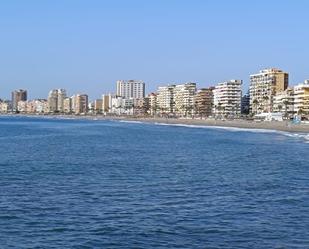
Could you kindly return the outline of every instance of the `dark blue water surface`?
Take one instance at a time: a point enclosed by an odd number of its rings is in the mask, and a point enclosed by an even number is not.
[[[62,120],[31,118],[0,117],[0,248],[309,248],[309,144],[299,136],[289,136],[283,133],[232,131],[222,129],[194,128],[108,121]]]

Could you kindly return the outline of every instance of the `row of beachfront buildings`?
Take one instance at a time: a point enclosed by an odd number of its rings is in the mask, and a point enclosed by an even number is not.
[[[197,84],[193,82],[181,84],[171,84],[159,87],[156,92],[145,95],[145,82],[136,80],[119,80],[116,84],[117,89],[115,94],[104,94],[101,99],[97,99],[94,101],[89,101],[87,94],[77,94],[69,97],[64,89],[56,89],[49,92],[47,99],[41,99],[27,100],[27,90],[17,90],[12,92],[12,99],[9,101],[0,101],[0,112],[4,113],[11,112],[16,113],[77,114],[136,115],[187,116],[210,117],[208,116],[230,117],[234,118],[242,115],[266,113],[281,113],[286,117],[290,117],[296,114],[304,116],[309,114],[309,79],[292,87],[289,86],[289,74],[279,69],[272,68],[259,71],[259,73],[250,75],[250,82],[249,91],[242,95],[242,80],[231,80],[219,83],[214,86],[205,88],[197,89]]]

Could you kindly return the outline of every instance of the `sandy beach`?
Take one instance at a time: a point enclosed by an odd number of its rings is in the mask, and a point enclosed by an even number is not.
[[[280,122],[276,121],[270,122],[265,121],[261,122],[242,120],[225,120],[203,119],[185,119],[163,118],[123,118],[123,120],[137,121],[153,123],[177,124],[191,125],[206,126],[231,127],[237,128],[256,129],[264,129],[281,131],[292,132],[302,132],[306,133],[309,132],[309,124],[294,124],[291,122],[286,121]]]

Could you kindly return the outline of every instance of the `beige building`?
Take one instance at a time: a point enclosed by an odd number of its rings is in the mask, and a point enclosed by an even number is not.
[[[88,111],[88,95],[84,94],[77,94],[75,97],[75,114],[86,114]]]
[[[56,112],[63,113],[64,111],[64,101],[66,97],[66,91],[63,89],[54,89],[49,92],[47,101],[48,101],[49,108],[49,112],[52,113]]]
[[[194,112],[194,106],[195,100],[194,102],[196,91],[196,83],[186,83],[184,84],[176,85],[174,89],[174,97],[175,107],[174,107],[176,115],[183,116],[192,115]]]
[[[17,110],[15,111],[22,113],[27,113],[28,106],[28,102],[26,101],[21,101],[23,100],[19,101],[18,100],[17,106]]]
[[[274,96],[273,103],[273,112],[276,112],[283,113],[283,114],[286,118],[291,117],[293,116],[294,112],[294,92],[292,88],[288,88],[284,91],[279,92]]]
[[[72,113],[72,98],[68,97],[64,99],[63,104],[63,112],[68,114],[71,113]]]
[[[234,117],[241,114],[241,105],[242,89],[241,91],[242,85],[242,80],[231,80],[229,81],[224,82],[217,84],[217,85],[213,91],[214,98],[214,102],[213,111],[216,116],[232,116]]]
[[[210,87],[208,88],[203,88],[197,91],[197,93],[195,97],[195,113],[200,116],[203,117],[207,117],[212,115],[214,98],[213,93],[214,87]]]
[[[161,114],[166,113],[173,113],[175,104],[174,101],[174,93],[176,85],[170,85],[166,86],[163,86],[158,88],[157,95],[157,112]]]
[[[9,103],[4,101],[0,101],[0,113],[8,113],[9,111]]]
[[[102,113],[103,109],[103,99],[96,99],[94,103],[94,111],[97,113]]]
[[[20,90],[16,90],[12,92],[12,108],[13,112],[19,111],[18,110],[18,102],[21,101],[27,101],[27,92],[26,90],[18,89]]]
[[[281,92],[287,89],[288,85],[288,79],[289,75],[281,70],[273,68],[262,70],[257,74],[250,75],[250,109],[252,114],[257,114],[267,112],[273,112],[273,105],[274,97],[276,93]]]
[[[149,101],[149,111],[150,115],[155,115],[157,111],[157,94],[155,93],[151,93],[148,95]]]
[[[294,113],[301,115],[309,115],[309,80],[305,80],[304,83],[301,83],[295,86],[294,87]]]

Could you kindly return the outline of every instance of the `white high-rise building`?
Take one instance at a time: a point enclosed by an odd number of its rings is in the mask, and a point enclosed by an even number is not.
[[[158,88],[157,95],[157,103],[156,108],[157,106],[157,111],[162,114],[163,113],[173,113],[175,104],[174,101],[174,93],[176,85],[169,85],[167,86],[162,86]]]
[[[213,91],[214,97],[214,114],[217,115],[229,115],[227,116],[233,115],[231,116],[240,115],[241,113],[241,102],[242,92],[241,88],[242,84],[242,80],[232,80],[224,82],[218,84]]]
[[[63,89],[54,89],[49,92],[48,99],[49,112],[60,112],[60,113],[64,112],[64,100],[66,97],[66,91]]]
[[[175,111],[177,115],[187,116],[189,114],[193,114],[194,110],[194,100],[196,92],[196,83],[186,83],[184,84],[176,85],[174,91]]]
[[[137,80],[118,80],[117,83],[117,96],[120,96],[124,98],[125,99],[131,99],[129,98],[137,99],[144,98],[145,96],[145,84],[143,81]]]
[[[57,109],[58,105],[58,90],[51,90],[48,95],[48,100],[47,98],[48,104],[49,112],[52,113],[56,112],[58,108]]]
[[[67,96],[66,94],[66,90],[64,89],[58,89],[58,94],[57,107],[57,111],[61,113],[65,112],[64,111],[64,101]]]

